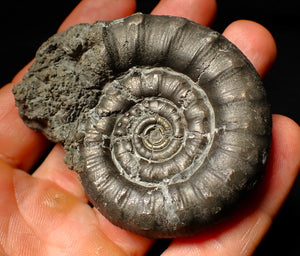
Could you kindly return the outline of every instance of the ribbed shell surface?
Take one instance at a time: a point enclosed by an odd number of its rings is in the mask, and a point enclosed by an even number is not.
[[[92,25],[80,24],[54,36],[41,46],[33,63],[23,81],[14,88],[15,99],[21,116],[29,127],[43,132],[50,140],[63,143],[67,154],[66,161],[70,168],[78,172],[86,194],[97,209],[114,224],[143,236],[160,238],[188,236],[221,219],[253,188],[262,176],[269,149],[271,134],[271,114],[261,79],[249,61],[237,48],[219,33],[183,18],[136,14],[123,19],[106,22],[97,22]]]

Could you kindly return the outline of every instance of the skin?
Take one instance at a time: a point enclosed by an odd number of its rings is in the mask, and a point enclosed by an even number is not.
[[[75,173],[67,168],[63,162],[64,152],[60,145],[55,145],[46,158],[32,174],[27,174],[51,145],[41,134],[36,133],[25,126],[18,114],[11,91],[13,85],[21,80],[28,67],[27,65],[11,82],[0,90],[0,255],[133,255],[144,255],[152,245],[154,241],[130,233],[111,224],[96,210],[90,207]],[[295,122],[284,116],[273,115],[273,137],[271,151],[266,170],[266,174],[258,188],[230,217],[220,224],[190,238],[174,239],[168,249],[164,252],[162,256],[191,255],[251,255],[264,236],[288,194],[298,173],[300,164],[300,128]],[[276,57],[276,46],[272,36],[264,27],[251,21],[239,20],[229,25],[224,32],[225,36],[239,47],[252,62],[262,77],[266,74]],[[65,30],[71,25],[82,22],[92,23],[96,20],[108,20],[129,15],[135,11],[135,0],[83,0],[65,20],[58,31]],[[216,2],[212,0],[161,0],[152,13],[182,16],[204,25],[211,24],[216,12]]]

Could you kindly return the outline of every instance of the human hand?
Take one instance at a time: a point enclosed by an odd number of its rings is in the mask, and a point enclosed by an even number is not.
[[[111,224],[93,208],[89,206],[75,172],[69,170],[63,163],[64,153],[60,145],[56,145],[42,163],[30,176],[28,172],[51,145],[42,135],[35,133],[24,125],[18,114],[11,91],[13,85],[20,81],[27,69],[25,68],[7,85],[0,92],[0,223],[0,255],[140,255],[144,255],[154,241],[134,235]],[[273,119],[273,140],[266,175],[259,187],[228,219],[217,226],[190,238],[175,239],[163,255],[197,255],[202,254],[213,255],[250,255],[262,238],[291,188],[300,166],[299,153],[300,130],[299,126],[286,117],[275,115]],[[227,27],[223,34],[241,49],[248,56],[262,77],[266,74],[276,56],[276,47],[272,37],[264,28],[255,23],[247,21],[237,21]],[[129,15],[134,12],[135,2],[130,0],[86,0],[81,2],[60,27],[63,30],[74,24],[84,22],[92,23],[96,20],[108,20]],[[183,16],[207,26],[212,22],[217,7],[213,0],[164,0],[154,9],[153,14],[165,14]]]

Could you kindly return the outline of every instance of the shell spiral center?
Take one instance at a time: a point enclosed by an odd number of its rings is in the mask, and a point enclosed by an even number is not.
[[[145,68],[141,69],[136,67],[131,69],[124,75],[115,80],[106,86],[95,110],[95,125],[91,125],[88,132],[92,134],[98,133],[97,137],[99,148],[98,152],[104,152],[109,151],[103,159],[107,162],[112,162],[118,172],[127,179],[143,186],[157,186],[160,182],[171,184],[189,178],[195,171],[199,169],[209,150],[213,140],[215,128],[214,111],[204,91],[189,78],[182,74],[166,68]],[[91,143],[96,142],[92,139]]]

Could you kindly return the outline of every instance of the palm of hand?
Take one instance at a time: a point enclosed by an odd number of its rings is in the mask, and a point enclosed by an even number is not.
[[[26,68],[15,77],[12,83],[0,90],[0,192],[0,255],[144,255],[154,241],[130,233],[112,225],[94,209],[90,207],[75,173],[67,169],[63,162],[64,153],[60,145],[56,145],[38,169],[31,176],[27,173],[49,146],[45,138],[27,128],[19,118],[11,92],[12,85],[21,80]],[[300,166],[299,155],[300,128],[293,121],[281,116],[273,116],[273,137],[272,148],[267,169],[267,174],[259,188],[230,218],[220,225],[191,238],[175,239],[163,255],[182,255],[186,253],[197,256],[200,251],[211,255],[250,255],[262,238],[292,185]],[[260,25],[247,21],[239,21],[232,24],[224,31],[224,35],[240,47],[252,62],[258,71],[263,77],[274,60],[276,53],[276,47],[270,34]],[[81,22],[92,22],[98,19],[114,19],[134,13],[134,1],[128,0],[121,2],[111,1],[109,5],[104,1],[84,0],[69,16],[60,29],[64,29],[73,24]],[[175,1],[164,0],[154,9],[153,14],[166,14],[183,16],[206,25],[212,22],[215,11],[215,2],[210,0],[200,1]],[[104,14],[102,7],[106,7]]]

